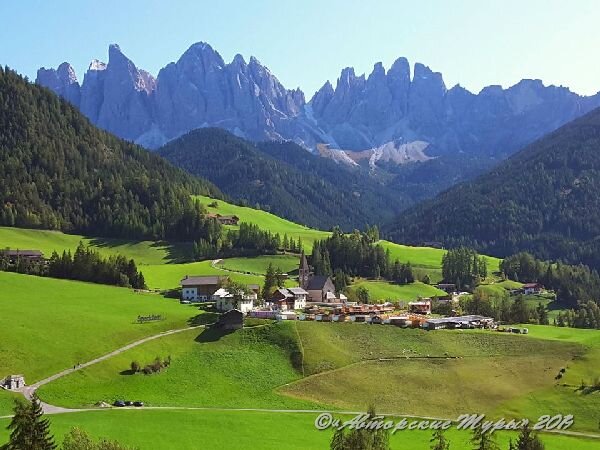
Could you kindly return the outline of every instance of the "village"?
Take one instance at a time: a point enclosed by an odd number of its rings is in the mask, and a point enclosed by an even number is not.
[[[181,299],[183,303],[209,302],[214,303],[214,308],[225,316],[220,323],[234,329],[243,327],[243,317],[277,320],[294,320],[324,322],[345,322],[390,325],[407,328],[420,328],[426,330],[453,329],[486,329],[504,331],[492,318],[479,315],[466,315],[438,316],[432,315],[432,306],[434,301],[457,306],[461,296],[470,294],[466,292],[457,292],[455,284],[441,283],[435,286],[447,295],[435,298],[420,298],[414,301],[406,302],[401,301],[370,304],[349,301],[345,294],[336,292],[334,283],[329,276],[314,275],[303,252],[300,257],[298,273],[298,287],[278,287],[265,302],[259,302],[260,286],[253,284],[247,285],[247,291],[236,293],[225,288],[228,278],[224,276],[187,276],[181,280]],[[541,285],[524,285],[522,293],[538,293],[541,289]],[[520,333],[527,333],[527,329],[510,328],[505,331]]]

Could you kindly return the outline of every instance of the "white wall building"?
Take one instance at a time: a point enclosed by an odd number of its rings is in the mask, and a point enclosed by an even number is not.
[[[246,314],[252,310],[254,306],[254,303],[257,299],[257,294],[253,291],[248,294],[244,294],[241,298],[236,299],[232,293],[223,288],[219,288],[213,295],[211,299],[215,302],[215,306],[218,311],[224,312],[236,309]]]

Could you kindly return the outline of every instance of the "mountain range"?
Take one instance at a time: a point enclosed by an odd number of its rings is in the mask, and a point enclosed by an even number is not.
[[[582,97],[564,87],[546,86],[539,80],[523,80],[511,87],[488,86],[475,95],[459,85],[448,89],[441,74],[420,63],[411,66],[405,58],[398,58],[387,71],[380,62],[376,64],[371,74],[357,76],[353,68],[343,69],[335,87],[327,80],[308,102],[302,90],[285,88],[272,73],[253,56],[248,62],[238,53],[229,64],[207,43],[195,43],[175,62],[171,62],[161,69],[156,77],[137,67],[115,44],[109,47],[108,64],[94,59],[80,84],[73,68],[65,62],[56,69],[40,68],[36,82],[50,88],[79,108],[95,124],[119,136],[153,149],[198,127],[221,127],[252,141],[290,140],[320,154],[351,165],[364,163],[372,169],[381,163],[403,164],[447,156],[466,155],[485,160],[502,159],[534,140],[600,105],[600,94]]]

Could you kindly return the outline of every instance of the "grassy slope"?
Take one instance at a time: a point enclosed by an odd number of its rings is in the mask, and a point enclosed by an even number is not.
[[[221,411],[149,410],[136,411],[128,410],[103,411],[54,415],[50,418],[51,428],[59,442],[71,427],[77,426],[86,430],[96,437],[109,437],[144,450],[154,450],[212,448],[239,450],[254,448],[264,450],[327,449],[332,435],[332,431],[317,431],[314,427],[315,413],[292,413],[237,411]],[[393,449],[418,450],[429,448],[430,431],[399,431],[389,440]],[[597,448],[597,441],[587,439],[550,435],[542,435],[547,448],[553,450],[592,450]],[[453,450],[471,448],[469,433],[452,429],[447,432]],[[502,448],[508,448],[508,439],[515,439],[515,434],[499,433],[497,439]],[[6,441],[8,434],[5,427],[8,420],[0,420],[0,442]],[[335,416],[344,419],[349,416]]]
[[[157,295],[136,293],[128,289],[85,283],[0,272],[0,330],[1,335],[0,358],[0,375],[11,373],[23,373],[29,383],[67,368],[75,364],[109,352],[134,340],[166,330],[186,326],[188,319],[198,314],[197,308],[178,304],[177,301],[165,299]],[[162,321],[142,324],[135,323],[137,315],[161,314],[166,318]]]
[[[245,284],[258,284],[262,286],[264,281],[263,276],[238,274],[229,272],[212,267],[211,261],[203,261],[194,263],[178,264],[149,265],[142,268],[146,283],[150,289],[166,289],[177,288],[181,279],[188,275],[211,275],[228,276],[235,280]]]
[[[315,408],[315,404],[275,394],[274,388],[300,378],[300,373],[292,367],[288,342],[294,343],[296,335],[290,324],[282,323],[251,329],[246,329],[227,335],[210,330],[192,330],[144,344],[115,357],[58,380],[40,389],[39,396],[49,403],[72,407],[91,406],[101,400],[112,403],[116,399],[142,400],[151,406],[201,406],[247,408]],[[160,373],[152,375],[134,374],[129,373],[130,362],[134,360],[144,364],[149,363],[157,356],[164,358],[170,354],[172,358],[171,366]]]
[[[383,281],[360,281],[351,285],[353,290],[364,286],[369,292],[372,300],[381,301],[387,300],[396,301],[401,300],[405,301],[409,300],[413,300],[419,297],[429,297],[446,295],[446,293],[432,286],[418,282],[407,285],[402,285],[394,284]]]
[[[381,244],[386,250],[389,249],[392,260],[398,259],[401,262],[410,262],[413,266],[418,267],[435,269],[441,267],[442,258],[446,251],[442,249],[423,247],[415,247],[397,244],[387,241],[380,241]],[[485,255],[488,265],[488,271],[499,271],[500,259]]]
[[[270,262],[274,268],[280,268],[284,273],[289,273],[298,269],[299,263],[299,257],[296,255],[286,254],[284,255],[266,255],[253,257],[235,258],[229,258],[222,261],[219,266],[229,270],[244,272],[249,272],[253,274],[265,274]]]
[[[600,374],[600,332],[593,330],[562,328],[547,326],[528,325],[530,336],[539,336],[550,341],[571,342],[583,345],[586,349],[585,354],[564,365],[566,371],[562,379],[554,385],[543,390],[525,396],[513,402],[507,402],[498,409],[508,412],[513,415],[535,416],[542,412],[546,414],[575,414],[575,428],[598,431],[600,404],[600,391],[581,391],[580,386],[582,382],[589,386]]]
[[[307,374],[317,374],[285,387],[281,391],[302,399],[327,402],[342,408],[360,408],[374,401],[384,410],[445,417],[463,410],[536,419],[543,414],[576,414],[575,430],[597,431],[597,412],[600,408],[600,392],[584,394],[577,391],[581,379],[592,381],[600,365],[600,334],[593,330],[574,330],[531,325],[528,337],[478,331],[466,332],[456,331],[426,332],[419,330],[403,330],[390,327],[349,324],[325,324],[297,323],[305,352],[304,366]],[[436,359],[401,360],[381,362],[379,358],[414,356],[446,356],[462,356],[459,360]],[[567,372],[559,386],[553,378],[561,367],[567,367]],[[388,394],[391,392],[411,392],[410,396]],[[376,379],[378,383],[364,383]]]
[[[12,413],[15,398],[21,398],[20,394],[13,393],[2,389],[0,389],[0,416],[8,415]]]
[[[215,200],[202,196],[195,196],[211,212],[218,213],[224,215],[235,215],[239,217],[241,221],[255,224],[274,233],[278,233],[282,236],[287,233],[288,237],[292,237],[297,240],[300,236],[302,240],[306,251],[311,251],[313,241],[327,238],[330,233],[309,228],[281,218],[265,211],[253,209],[248,207],[243,207],[231,204],[218,200],[218,208],[207,206]]]
[[[163,264],[190,260],[192,256],[191,252],[192,248],[190,244],[184,243],[173,243],[146,241],[129,241],[117,239],[87,237],[79,235],[64,234],[58,231],[36,230],[5,227],[0,227],[0,249],[8,247],[15,249],[40,249],[48,258],[53,251],[75,250],[80,241],[95,248],[104,255],[121,254],[130,258],[134,258],[137,264]]]

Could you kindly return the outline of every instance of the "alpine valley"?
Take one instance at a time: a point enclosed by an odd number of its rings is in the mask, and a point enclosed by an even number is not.
[[[378,62],[369,75],[356,75],[352,67],[343,68],[335,86],[327,80],[309,101],[301,90],[285,88],[270,70],[253,57],[247,62],[239,53],[228,64],[209,44],[201,42],[192,45],[178,60],[163,67],[156,77],[138,67],[115,45],[109,46],[108,63],[93,59],[80,85],[73,68],[66,61],[56,69],[40,68],[36,82],[51,89],[77,107],[98,127],[150,149],[155,149],[195,129],[219,126],[248,141],[291,141],[299,145],[286,147],[290,153],[305,150],[368,174],[360,182],[373,185],[364,189],[382,192],[384,197],[395,193],[399,198],[391,204],[391,211],[396,212],[462,181],[478,175],[533,141],[600,105],[600,94],[586,97],[575,94],[565,87],[546,86],[539,80],[524,79],[512,87],[488,86],[475,95],[459,85],[447,88],[441,74],[420,63],[411,66],[406,58],[399,58],[387,69]],[[247,201],[265,203],[279,212],[284,211],[276,201],[248,194]],[[386,220],[388,216],[375,214],[373,221]],[[188,147],[187,152],[199,151],[204,146]],[[212,179],[223,190],[227,187]],[[261,178],[254,176],[247,183]],[[329,220],[318,224],[329,225]]]

